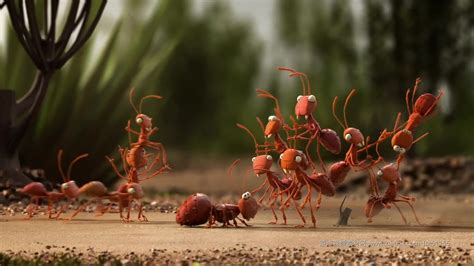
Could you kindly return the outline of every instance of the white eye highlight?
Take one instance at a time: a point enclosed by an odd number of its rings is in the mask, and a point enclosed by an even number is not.
[[[62,189],[68,189],[69,185],[66,183],[64,183],[61,185]]]
[[[280,158],[282,161],[283,158],[283,154],[280,154]]]
[[[382,170],[379,170],[377,173],[378,176],[383,176],[383,174]]]
[[[278,118],[276,116],[272,115],[268,117],[268,121],[270,121],[268,122],[278,120]]]
[[[250,198],[251,197],[251,193],[250,192],[246,192],[242,194],[242,199],[246,200]]]
[[[140,117],[136,119],[136,123],[139,124],[143,123],[143,119]]]
[[[256,158],[257,157],[253,157],[252,160],[252,162],[255,162]]]
[[[273,159],[271,155],[267,155],[266,158],[268,160],[272,160]]]
[[[352,135],[351,134],[347,134],[344,136],[345,140],[349,141],[350,139],[351,141]]]
[[[403,148],[400,147],[399,153],[403,154],[407,151],[405,150],[407,149]]]
[[[296,156],[295,159],[296,162],[299,163],[302,161],[302,157],[300,156]]]
[[[300,95],[297,97],[297,101],[298,101],[304,96]]]
[[[316,102],[316,97],[314,95],[310,95],[309,97],[308,95],[308,101],[311,102]]]
[[[135,193],[135,189],[132,187],[130,188],[128,188],[127,192],[130,194],[134,194]]]
[[[396,152],[400,152],[401,147],[398,145],[394,145],[393,148],[394,151]]]

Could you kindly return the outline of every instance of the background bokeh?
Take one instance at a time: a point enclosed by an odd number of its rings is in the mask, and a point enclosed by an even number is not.
[[[473,122],[472,109],[474,102],[474,1],[402,1],[346,0],[324,1],[263,0],[191,1],[182,0],[130,1],[109,1],[103,17],[90,41],[53,79],[40,115],[23,143],[21,158],[23,165],[45,169],[48,177],[57,181],[56,154],[59,148],[64,148],[66,161],[79,153],[88,152],[93,156],[74,171],[76,176],[86,181],[97,177],[109,182],[114,178],[111,169],[104,159],[105,154],[117,156],[117,144],[127,144],[125,125],[135,115],[128,101],[129,88],[136,87],[136,99],[147,94],[161,94],[164,100],[146,102],[145,111],[160,129],[157,137],[168,149],[174,171],[201,171],[207,167],[214,167],[223,173],[233,157],[250,158],[254,151],[251,139],[234,125],[238,122],[245,124],[255,132],[260,132],[255,119],[256,114],[264,119],[271,114],[272,102],[256,98],[255,87],[266,88],[280,98],[285,116],[292,114],[297,95],[301,93],[299,82],[276,70],[276,66],[288,66],[308,74],[319,103],[316,116],[322,125],[341,131],[330,112],[333,96],[345,97],[352,87],[358,90],[348,110],[350,124],[375,137],[381,129],[392,126],[398,110],[407,118],[404,98],[406,89],[413,86],[416,77],[423,78],[421,92],[437,93],[439,88],[445,91],[438,114],[419,130],[431,132],[428,138],[416,145],[410,156],[472,155],[474,148],[471,132]],[[35,69],[14,34],[5,9],[0,11],[0,88],[16,89],[19,96],[26,91],[33,80]],[[338,159],[324,152],[324,157],[330,160]]]

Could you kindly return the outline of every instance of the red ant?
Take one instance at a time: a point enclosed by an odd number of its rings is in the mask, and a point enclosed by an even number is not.
[[[250,226],[244,221],[254,218],[259,209],[259,205],[255,199],[252,196],[250,192],[245,192],[237,204],[230,204],[226,203],[213,205],[207,195],[201,193],[197,193],[189,196],[183,204],[179,208],[176,217],[176,222],[181,225],[194,226],[208,222],[208,227],[211,228],[218,222],[222,223],[222,227],[232,226],[230,222],[233,221],[234,227],[238,227],[237,220],[238,220],[246,226]],[[239,214],[242,214],[242,216],[245,220],[238,218]]]
[[[127,149],[119,148],[119,152],[121,156],[123,164],[123,168],[125,172],[125,175],[123,175],[115,164],[113,159],[106,156],[109,162],[112,166],[116,174],[123,179],[127,180],[127,183],[122,185],[118,190],[122,193],[128,193],[129,195],[128,199],[119,198],[118,201],[120,210],[120,214],[121,218],[128,222],[130,219],[131,204],[134,200],[139,206],[139,210],[138,219],[141,221],[149,221],[143,213],[143,207],[140,200],[144,195],[143,190],[139,182],[149,179],[163,172],[163,169],[160,169],[150,174],[147,173],[153,168],[154,163],[160,159],[156,158],[149,169],[145,173],[147,176],[141,179],[138,178],[138,174],[135,168],[132,167],[128,168],[125,157],[127,153]],[[127,207],[128,211],[126,220],[122,216],[122,211],[124,207]]]
[[[334,154],[339,154],[341,147],[341,143],[339,137],[335,131],[331,129],[322,129],[313,115],[313,113],[317,106],[317,101],[315,96],[311,94],[310,82],[306,74],[286,67],[279,67],[278,70],[290,72],[289,77],[299,77],[301,81],[304,94],[297,97],[297,102],[295,106],[295,112],[297,120],[300,116],[304,116],[306,120],[306,124],[300,125],[296,124],[293,128],[287,128],[296,131],[302,128],[307,130],[291,138],[295,141],[298,139],[308,140],[305,150],[309,159],[309,148],[312,142],[315,140],[317,141],[317,154],[322,168],[326,173],[326,168],[320,154],[320,144],[327,150]],[[315,168],[311,160],[310,159],[311,167]]]
[[[129,140],[131,147],[130,151],[126,154],[126,159],[130,166],[134,167],[138,170],[146,165],[143,160],[144,152],[144,148],[147,147],[154,149],[161,152],[163,163],[163,168],[169,169],[167,155],[164,147],[162,143],[149,141],[149,137],[159,130],[157,127],[152,128],[152,118],[142,113],[142,105],[145,99],[162,99],[162,97],[158,95],[150,95],[142,97],[139,104],[139,108],[136,107],[133,101],[134,88],[132,88],[129,95],[129,99],[130,103],[137,114],[135,120],[135,121],[140,127],[140,132],[135,131],[131,127],[130,119],[125,129],[129,134]],[[130,132],[131,133],[138,135],[138,141],[132,144]]]
[[[273,159],[271,155],[267,154],[267,150],[263,151],[259,151],[258,147],[261,146],[258,144],[254,135],[248,128],[240,124],[237,124],[238,127],[244,130],[251,136],[254,141],[256,149],[256,156],[252,158],[252,168],[257,177],[263,174],[266,174],[266,178],[264,182],[257,188],[250,193],[254,194],[261,190],[266,186],[265,192],[258,202],[261,203],[265,198],[268,192],[270,191],[269,198],[268,196],[269,205],[272,211],[275,221],[269,223],[272,224],[277,224],[278,218],[274,209],[274,204],[279,195],[281,206],[283,203],[283,194],[279,193],[284,189],[286,189],[289,187],[291,180],[284,178],[280,180],[276,173],[270,170],[273,163]],[[282,217],[284,221],[283,224],[287,224],[287,218],[285,212],[281,207]],[[292,200],[299,199],[300,195],[296,195]],[[263,152],[265,154],[259,154]]]
[[[412,146],[415,143],[428,135],[430,133],[426,133],[422,135],[415,140],[413,138],[413,132],[421,123],[425,119],[433,113],[439,101],[443,94],[442,90],[437,97],[430,93],[424,93],[415,100],[415,96],[419,85],[421,83],[421,79],[417,77],[411,96],[411,105],[410,102],[410,89],[407,90],[405,98],[407,110],[409,115],[408,121],[401,126],[405,125],[403,129],[392,133],[394,133],[391,142],[393,150],[399,154],[397,161],[398,165],[403,159],[405,154]]]
[[[28,219],[32,218],[39,205],[40,199],[48,199],[48,216],[51,220],[52,216],[52,204],[61,200],[65,196],[61,193],[55,192],[49,192],[43,184],[39,182],[31,182],[18,191],[30,197],[30,203],[27,208]]]
[[[338,184],[342,182],[349,171],[352,168],[367,170],[370,179],[370,183],[373,194],[377,195],[379,194],[377,182],[375,175],[371,167],[378,163],[381,159],[377,160],[373,160],[371,156],[367,154],[367,158],[359,162],[358,153],[364,150],[367,151],[372,144],[364,148],[368,144],[369,138],[365,139],[362,133],[359,129],[353,127],[349,127],[346,114],[347,107],[351,99],[355,93],[355,89],[352,89],[346,98],[343,111],[343,116],[344,124],[339,118],[336,113],[336,109],[338,96],[334,98],[332,106],[332,112],[334,117],[344,130],[343,135],[344,140],[350,144],[349,150],[347,152],[344,160],[331,165],[329,175],[334,184]],[[386,139],[379,138],[376,145]]]

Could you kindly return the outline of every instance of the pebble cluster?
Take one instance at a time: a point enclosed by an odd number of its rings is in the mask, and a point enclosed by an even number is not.
[[[373,249],[362,249],[354,247],[343,249],[337,249],[322,251],[311,250],[306,248],[290,248],[286,247],[266,248],[250,247],[244,244],[238,244],[234,247],[206,250],[194,250],[188,249],[180,251],[172,251],[164,249],[151,249],[147,254],[137,254],[133,252],[126,254],[116,254],[105,251],[95,251],[92,247],[84,251],[79,251],[75,247],[71,248],[66,247],[46,246],[43,252],[30,253],[25,251],[17,252],[6,251],[0,254],[0,265],[20,265],[28,262],[37,265],[121,265],[145,265],[168,264],[191,265],[196,263],[213,265],[218,264],[249,264],[272,265],[300,265],[333,264],[341,265],[348,264],[389,264],[393,265],[410,264],[436,264],[440,265],[449,264],[472,264],[474,253],[471,249],[455,248],[441,246],[436,248],[406,249],[395,248]]]

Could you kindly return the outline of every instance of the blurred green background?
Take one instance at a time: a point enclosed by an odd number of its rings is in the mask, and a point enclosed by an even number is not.
[[[391,127],[399,110],[406,120],[405,90],[413,86],[416,76],[423,79],[420,92],[437,93],[438,89],[446,90],[437,114],[416,133],[431,132],[428,138],[418,144],[412,156],[472,155],[474,148],[470,130],[474,121],[471,109],[474,104],[474,53],[474,1],[395,1],[355,0],[318,1],[266,0],[188,1],[182,0],[130,1],[110,1],[94,34],[83,49],[62,69],[54,76],[41,112],[23,143],[21,157],[22,165],[45,169],[49,179],[58,180],[55,157],[59,147],[65,150],[65,162],[80,153],[89,152],[93,156],[75,170],[75,176],[87,179],[99,178],[110,181],[113,177],[111,169],[104,159],[105,154],[117,156],[117,144],[127,144],[125,125],[135,115],[128,101],[128,92],[132,86],[136,88],[136,99],[147,94],[163,95],[163,101],[146,101],[145,110],[160,129],[156,138],[168,148],[172,167],[177,171],[190,167],[192,160],[208,161],[213,166],[212,159],[253,155],[253,144],[248,136],[234,125],[239,121],[260,134],[255,118],[257,114],[263,119],[272,114],[272,102],[256,98],[255,87],[267,89],[279,97],[286,116],[292,114],[297,95],[301,93],[299,82],[276,70],[276,66],[288,66],[308,74],[319,103],[316,115],[322,126],[342,132],[330,113],[333,96],[345,97],[351,88],[357,88],[357,94],[348,109],[349,124],[374,137],[385,127]],[[0,11],[0,88],[16,89],[19,97],[28,89],[34,77],[35,69],[13,33],[6,9]],[[332,160],[339,159],[324,152],[323,157]],[[214,165],[225,169],[226,165]]]

